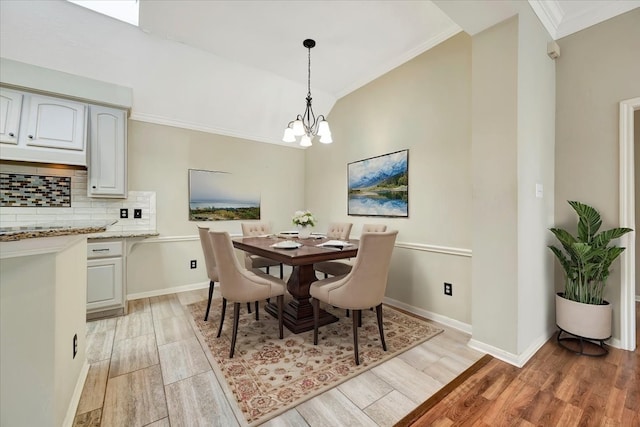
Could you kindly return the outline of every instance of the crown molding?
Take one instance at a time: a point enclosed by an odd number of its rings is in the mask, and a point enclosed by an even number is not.
[[[551,36],[555,40],[559,39],[634,9],[640,7],[640,2],[637,0],[626,0],[603,2],[598,2],[582,1],[583,6],[579,12],[571,15],[567,14],[562,7],[563,2],[568,3],[568,0],[528,0],[529,4]]]

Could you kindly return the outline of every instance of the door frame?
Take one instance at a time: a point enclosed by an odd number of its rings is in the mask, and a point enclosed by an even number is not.
[[[631,351],[636,349],[636,329],[635,296],[636,292],[635,279],[635,202],[634,141],[634,112],[640,108],[640,97],[626,100],[620,102],[619,110],[620,114],[619,121],[620,174],[619,221],[621,227],[633,228],[634,232],[628,233],[621,238],[621,245],[627,249],[621,254],[621,312],[620,316],[621,330],[621,348]]]

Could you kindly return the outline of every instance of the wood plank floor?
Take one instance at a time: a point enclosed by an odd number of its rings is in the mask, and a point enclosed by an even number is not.
[[[111,427],[132,426],[243,426],[245,422],[235,416],[235,399],[227,397],[211,367],[188,319],[185,305],[207,299],[207,289],[130,301],[128,316],[90,322],[87,326],[87,353],[90,367],[73,426]],[[466,346],[470,336],[447,327],[443,333],[307,401],[267,422],[264,426],[392,426],[440,388],[455,378],[484,355]]]
[[[632,352],[609,348],[609,354],[604,357],[589,357],[576,355],[558,346],[554,338],[545,344],[523,368],[519,369],[496,359],[491,359],[461,381],[457,381],[447,396],[438,395],[427,401],[402,420],[398,422],[396,426],[561,426],[640,426],[640,355],[638,351]],[[637,323],[640,327],[640,304],[636,303]],[[637,328],[637,342],[640,342],[640,328]]]

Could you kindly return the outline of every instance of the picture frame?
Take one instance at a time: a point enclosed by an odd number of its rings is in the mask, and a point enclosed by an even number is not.
[[[254,189],[252,185],[227,172],[196,169],[188,169],[189,189],[189,221],[213,221],[236,220],[251,220],[260,219],[260,194]]]
[[[348,192],[347,208],[349,216],[390,217],[408,218],[409,214],[409,188],[408,171],[409,149],[398,151],[348,163],[347,168]]]

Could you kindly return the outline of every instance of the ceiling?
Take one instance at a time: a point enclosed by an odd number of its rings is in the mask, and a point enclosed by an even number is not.
[[[306,86],[307,82],[307,50],[301,44],[305,38],[314,38],[318,44],[311,51],[311,88],[330,94],[338,99],[463,30],[472,35],[518,13],[519,8],[531,7],[554,40],[640,6],[640,0],[625,1],[565,0],[537,1],[481,1],[459,0],[413,1],[394,0],[324,1],[272,1],[252,0],[238,1],[166,0],[162,1],[140,0],[139,26],[145,33],[181,43]]]

